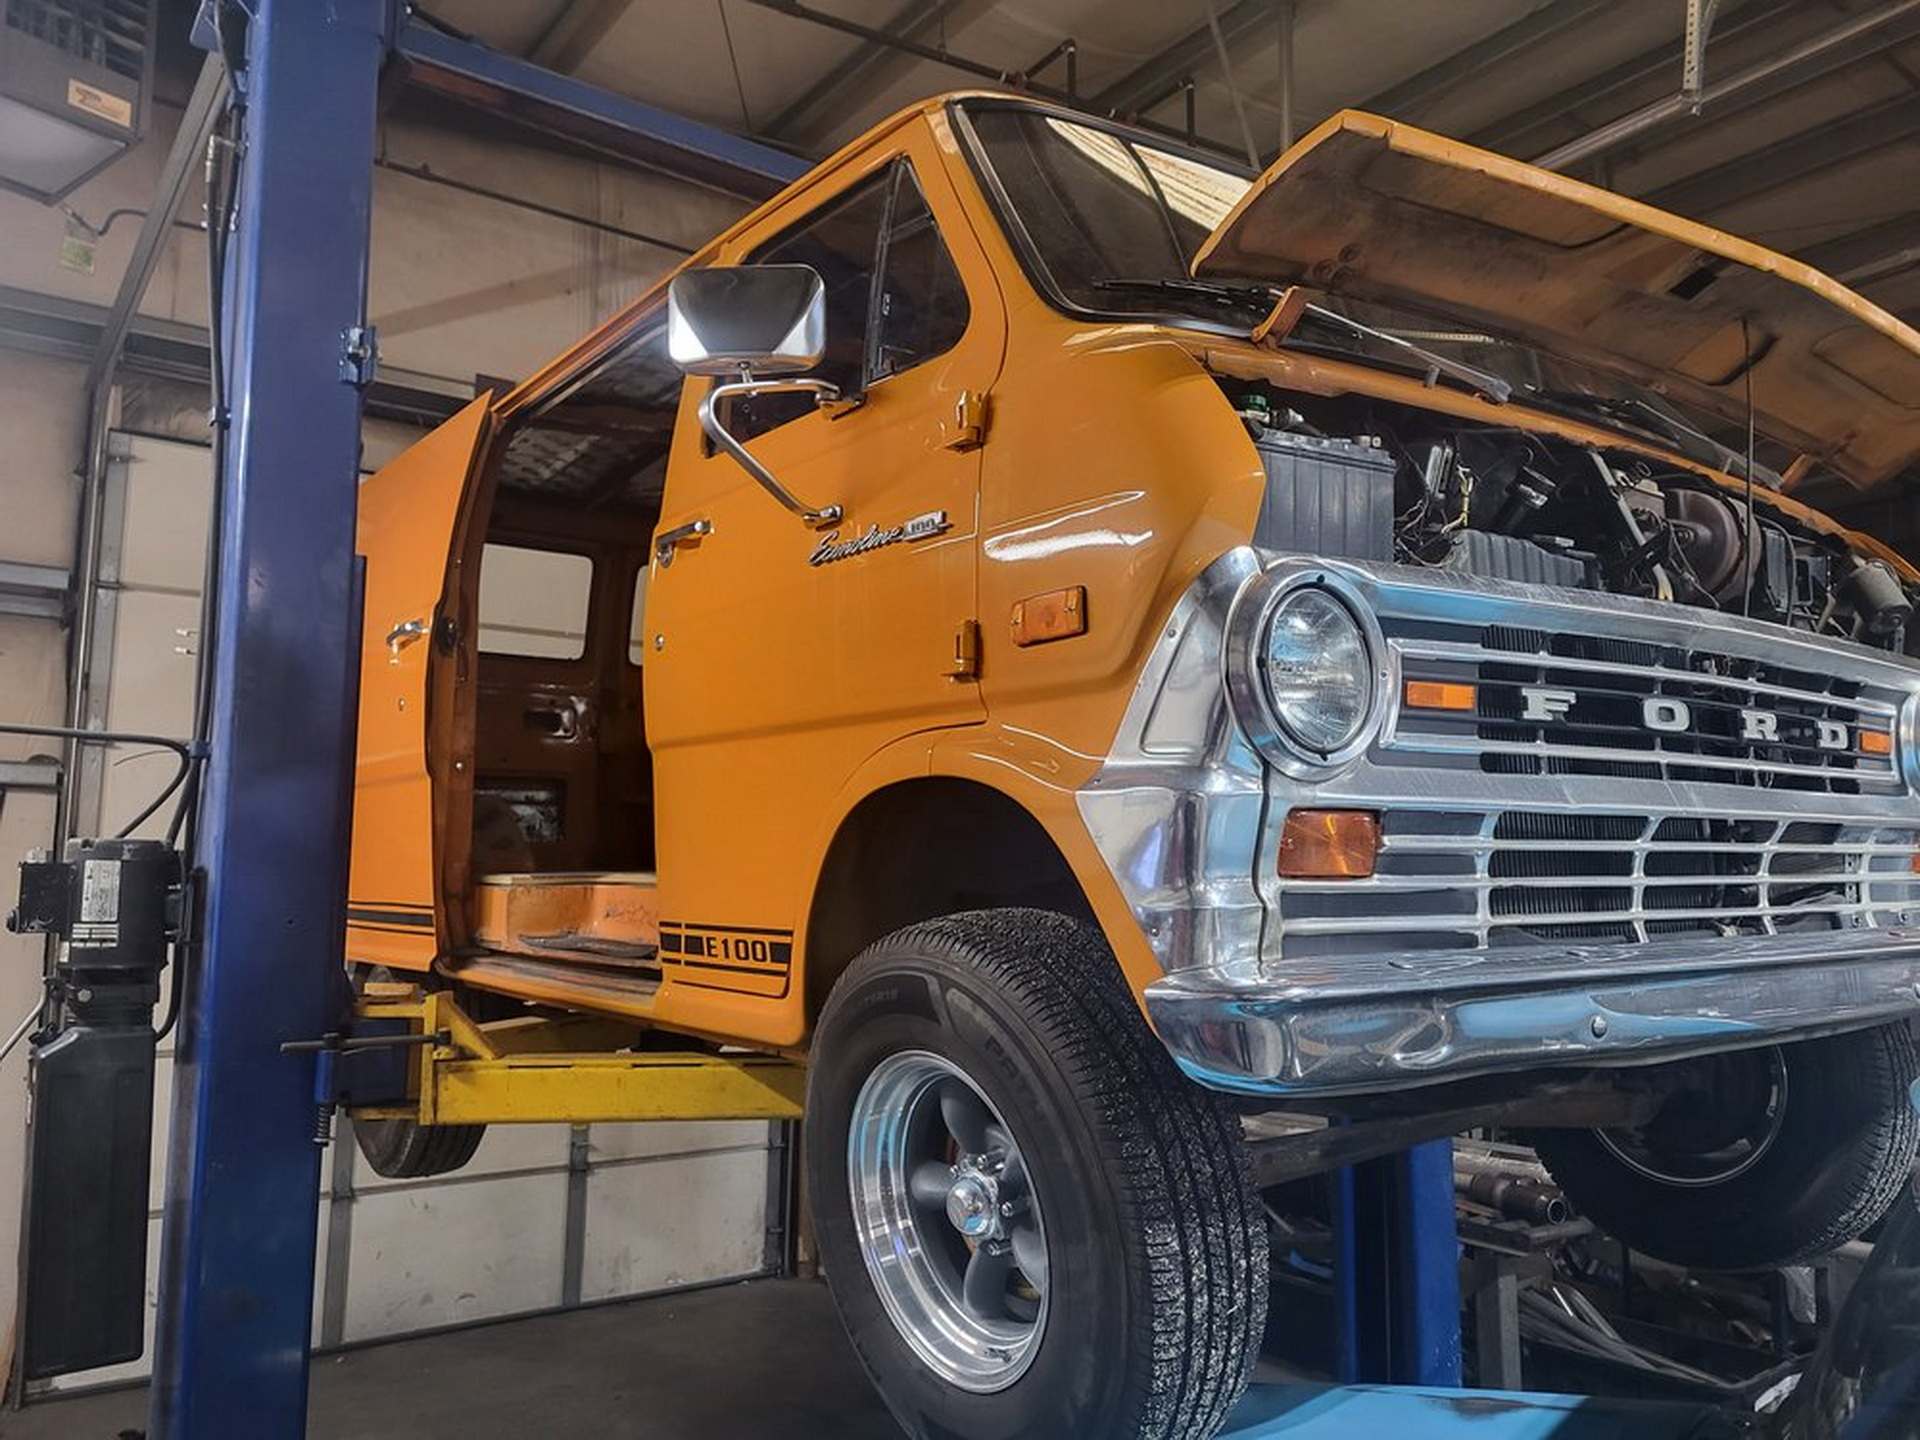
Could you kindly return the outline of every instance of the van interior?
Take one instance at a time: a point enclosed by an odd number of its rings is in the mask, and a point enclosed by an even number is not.
[[[658,980],[652,765],[645,734],[643,614],[651,537],[658,523],[670,442],[684,378],[667,357],[663,325],[644,326],[602,364],[513,421],[495,460],[480,550],[472,846],[473,940],[485,952],[462,968],[472,982],[536,997],[544,980],[606,987],[635,1003],[648,999]]]

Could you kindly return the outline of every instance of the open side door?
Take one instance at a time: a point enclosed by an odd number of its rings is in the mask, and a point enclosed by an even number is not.
[[[428,969],[447,943],[450,907],[436,906],[440,855],[447,838],[471,832],[471,767],[453,768],[471,746],[470,732],[462,746],[454,703],[459,674],[472,647],[460,633],[459,607],[473,491],[490,428],[490,401],[483,396],[389,464],[361,486],[357,546],[366,563],[357,767],[347,925],[347,955],[353,961],[415,971]]]
[[[1348,110],[1330,119],[1279,158],[1211,235],[1194,261],[1194,274],[1294,284],[1496,330],[1661,390],[1737,426],[1750,404],[1761,432],[1818,458],[1859,485],[1884,479],[1920,455],[1920,333],[1812,267],[1723,232],[1554,173],[1372,115]]]

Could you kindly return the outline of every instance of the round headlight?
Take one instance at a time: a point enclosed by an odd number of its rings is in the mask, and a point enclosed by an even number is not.
[[[1308,586],[1292,590],[1272,609],[1258,656],[1258,667],[1274,717],[1290,742],[1316,755],[1330,755],[1357,739],[1368,717],[1373,697],[1372,659],[1364,631],[1349,609],[1326,591]]]

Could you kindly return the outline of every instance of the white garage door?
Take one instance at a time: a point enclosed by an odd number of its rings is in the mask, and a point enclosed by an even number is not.
[[[453,1175],[413,1181],[383,1180],[361,1161],[343,1120],[323,1167],[314,1315],[315,1344],[325,1347],[761,1274],[777,1265],[784,1225],[787,1127],[755,1121],[681,1124],[493,1127],[470,1165]],[[90,679],[92,724],[117,730],[183,736],[189,731],[209,485],[209,457],[205,448],[141,437],[115,436],[99,609],[99,639]],[[121,747],[105,747],[83,770],[81,825],[112,834],[142,809],[171,773],[171,759]],[[149,1253],[149,1307],[158,1255],[167,1123],[171,1102],[171,1045],[163,1046],[159,1069]],[[145,1360],[52,1381],[48,1389],[70,1389],[145,1375]],[[137,833],[161,834],[165,809]]]

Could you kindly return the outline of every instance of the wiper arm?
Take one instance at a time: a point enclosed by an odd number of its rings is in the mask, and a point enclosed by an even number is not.
[[[1091,288],[1098,290],[1145,293],[1163,293],[1212,301],[1226,307],[1267,309],[1272,306],[1273,287],[1257,284],[1239,286],[1219,282],[1173,277],[1113,277],[1091,281]]]
[[[1443,373],[1464,383],[1494,403],[1505,404],[1511,396],[1513,388],[1509,382],[1492,373],[1436,353],[1394,334],[1353,320],[1335,311],[1316,304],[1308,304],[1304,313],[1357,337],[1373,340],[1398,349],[1419,362],[1427,371],[1427,384],[1432,387]]]
[[[1391,333],[1357,322],[1322,306],[1307,303],[1302,312],[1357,337],[1377,341],[1400,350],[1418,362],[1427,371],[1427,384],[1434,385],[1441,375],[1449,375],[1495,403],[1505,403],[1513,393],[1511,384],[1495,374],[1438,354]],[[1270,311],[1280,288],[1258,283],[1235,285],[1214,281],[1169,277],[1111,278],[1092,281],[1093,289],[1158,293],[1190,296],[1237,308],[1251,306]]]

